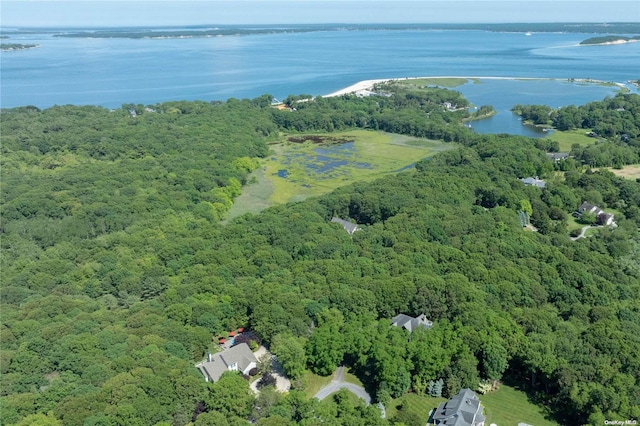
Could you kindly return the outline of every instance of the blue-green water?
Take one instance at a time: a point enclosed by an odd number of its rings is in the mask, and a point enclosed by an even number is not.
[[[177,39],[125,39],[61,38],[46,34],[21,34],[10,37],[11,43],[38,43],[40,48],[2,53],[0,105],[5,108],[26,105],[46,107],[56,104],[92,104],[118,108],[124,103],[152,104],[172,100],[224,100],[230,98],[252,98],[267,93],[281,99],[291,94],[325,95],[364,79],[426,76],[502,76],[506,77],[585,78],[622,82],[640,77],[640,43],[603,46],[577,46],[579,42],[594,35],[577,33],[516,33],[469,30],[423,30],[394,28],[352,31],[327,31]],[[615,93],[614,89],[595,85],[579,86],[559,82],[483,80],[483,84],[469,84],[459,88],[475,105],[492,104],[500,111],[508,110],[514,103],[545,103],[554,106],[586,103]],[[519,123],[514,123],[510,113],[502,113],[492,119],[472,124],[479,131],[521,133]]]

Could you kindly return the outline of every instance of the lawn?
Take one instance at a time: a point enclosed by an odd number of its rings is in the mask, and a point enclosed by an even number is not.
[[[323,387],[330,383],[333,378],[333,374],[329,376],[325,377],[314,374],[307,370],[302,378],[304,386],[304,392],[307,397],[311,398]],[[351,383],[363,387],[362,382],[354,375],[350,373],[349,368],[345,368],[343,378],[344,382]]]
[[[567,131],[560,131],[556,130],[548,136],[548,139],[559,142],[560,152],[569,152],[573,144],[577,144],[583,146],[593,144],[599,139],[587,136],[587,131],[584,129],[575,129]]]
[[[392,419],[398,412],[400,408],[407,410],[411,413],[416,414],[425,425],[428,420],[430,412],[434,409],[441,403],[446,401],[446,398],[439,398],[428,396],[420,396],[416,394],[408,393],[397,399],[393,399],[386,408],[386,415],[387,419]]]
[[[579,223],[578,223],[575,217],[574,217],[570,214],[568,214],[567,221],[567,229],[569,232],[575,229],[580,229],[586,225]]]
[[[350,373],[348,368],[345,368],[344,376],[344,380],[345,382],[355,384],[359,386],[364,387],[363,383],[356,376],[351,373]]]
[[[304,392],[307,398],[311,398],[323,387],[330,383],[332,379],[332,375],[325,377],[314,374],[310,371],[306,371],[302,378],[302,381],[304,385]]]
[[[456,144],[426,139],[412,138],[373,131],[361,130],[314,135],[295,135],[299,140],[308,137],[328,137],[341,142],[320,144],[308,141],[300,143],[284,140],[280,143],[271,146],[272,151],[265,162],[265,177],[271,181],[274,191],[268,201],[272,204],[277,204],[300,201],[312,196],[317,196],[330,192],[339,187],[358,181],[370,181],[387,174],[395,173],[409,169],[415,162],[441,151],[454,148]]]
[[[557,423],[547,418],[548,414],[546,408],[534,404],[529,401],[525,393],[509,386],[501,385],[498,390],[484,395],[478,395],[482,405],[484,406],[487,419],[484,424],[488,425],[494,423],[500,426],[516,426],[521,422],[536,426],[557,426]]]

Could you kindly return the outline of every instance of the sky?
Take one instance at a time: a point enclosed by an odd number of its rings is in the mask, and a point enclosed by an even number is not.
[[[51,0],[1,0],[0,5],[0,23],[3,28],[30,27],[165,26],[244,24],[374,23],[494,23],[519,22],[640,22],[640,1],[540,0],[481,0],[477,1],[461,0],[380,0],[376,1],[362,0],[286,0],[282,1],[260,0],[236,0],[232,1],[202,0],[179,1],[137,0],[79,0],[73,1]]]

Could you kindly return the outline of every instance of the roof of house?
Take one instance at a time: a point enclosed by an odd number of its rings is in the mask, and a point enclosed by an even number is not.
[[[429,320],[428,320],[424,314],[422,314],[415,318],[404,314],[400,314],[394,317],[393,317],[391,321],[393,326],[403,327],[410,332],[414,330],[419,327],[431,328],[434,324]]]
[[[579,212],[583,212],[586,211],[588,212],[598,208],[596,206],[585,201],[585,202],[582,203],[578,209]]]
[[[331,218],[331,222],[340,224],[350,235],[359,230],[361,230],[360,229],[356,223],[354,223],[335,217]]]
[[[569,153],[563,152],[556,152],[554,153],[550,152],[545,154],[549,157],[548,158],[555,160],[565,159],[569,157]]]
[[[479,400],[476,394],[467,387],[445,402],[439,405],[433,415],[433,419],[436,425],[457,426],[474,426],[480,424],[485,420]]]
[[[196,365],[203,375],[213,381],[217,381],[225,371],[236,370],[243,372],[249,367],[251,363],[257,363],[257,360],[249,347],[246,343],[241,343],[226,350],[215,354],[210,354],[207,360]]]
[[[540,188],[545,188],[547,183],[543,180],[541,180],[536,177],[528,177],[526,178],[520,179],[525,185],[530,186],[536,186]]]

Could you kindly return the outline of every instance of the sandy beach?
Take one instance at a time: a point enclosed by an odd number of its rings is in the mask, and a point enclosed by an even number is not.
[[[401,81],[419,79],[448,79],[455,78],[471,80],[477,79],[480,80],[546,80],[569,81],[576,83],[592,83],[596,84],[607,83],[606,81],[589,79],[574,79],[570,80],[565,78],[526,77],[509,77],[487,76],[423,76],[421,77],[415,77],[393,78],[381,79],[363,80],[339,90],[323,96],[324,97],[332,97],[355,93],[363,91],[371,91],[375,84],[384,82]],[[617,86],[624,88],[626,84],[615,82]]]

